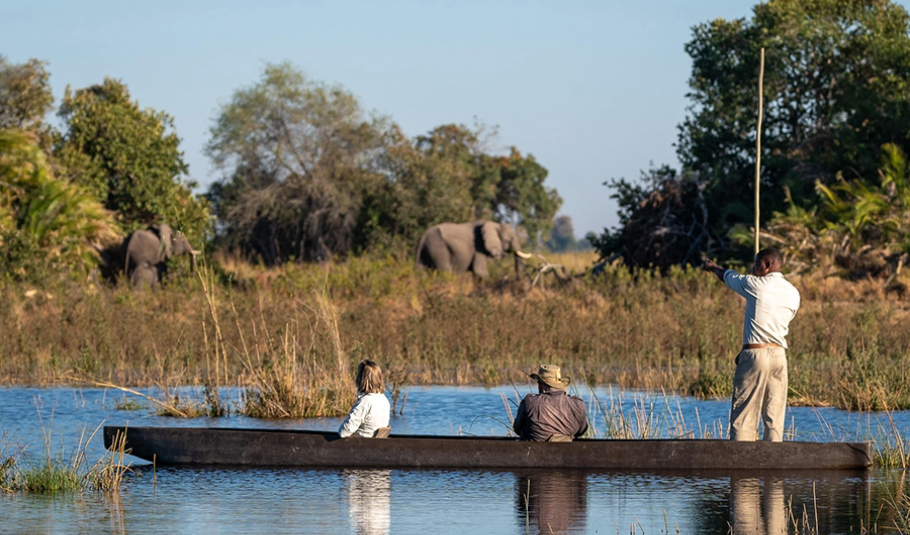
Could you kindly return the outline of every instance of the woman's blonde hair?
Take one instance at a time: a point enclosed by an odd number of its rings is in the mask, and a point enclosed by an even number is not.
[[[361,361],[358,365],[355,382],[359,393],[384,393],[384,382],[381,368],[373,361],[368,359]]]

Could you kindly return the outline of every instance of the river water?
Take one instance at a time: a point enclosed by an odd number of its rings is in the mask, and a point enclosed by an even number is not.
[[[895,521],[885,500],[902,482],[902,470],[864,472],[662,473],[579,471],[216,469],[154,467],[132,458],[133,467],[120,492],[114,495],[92,492],[50,495],[0,492],[0,533],[428,533],[779,533],[842,533],[885,532]],[[214,426],[337,430],[341,419],[259,420],[242,417],[179,419],[157,416],[146,400],[113,390],[58,388],[54,389],[0,388],[0,446],[23,448],[26,456],[39,461],[49,443],[52,454],[71,452],[84,432],[89,434],[100,425],[161,426]],[[703,401],[661,394],[600,389],[580,394],[588,401],[591,422],[598,435],[625,425],[635,436],[723,436],[729,408],[728,401]],[[508,411],[530,387],[515,388],[443,387],[409,388],[406,400],[398,399],[392,423],[394,434],[507,434]],[[910,432],[910,413],[853,413],[828,408],[818,409],[795,407],[788,412],[788,438],[806,440],[848,440],[873,438],[881,443]],[[87,455],[91,461],[101,457],[103,449],[100,433],[88,444]],[[131,398],[143,406],[135,411],[117,409]],[[235,398],[236,390],[223,393]]]

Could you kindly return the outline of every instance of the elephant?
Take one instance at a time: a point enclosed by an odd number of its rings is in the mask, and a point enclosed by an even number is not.
[[[466,223],[443,223],[432,226],[424,233],[419,242],[417,250],[417,267],[458,272],[472,271],[479,278],[488,278],[487,258],[500,259],[504,252],[514,252],[516,273],[520,272],[522,259],[529,259],[531,255],[520,251],[520,240],[514,229],[508,224],[489,221],[478,221]]]
[[[124,242],[125,259],[124,264],[124,272],[133,287],[155,286],[162,280],[166,272],[166,260],[175,255],[188,254],[192,256],[193,269],[196,269],[196,255],[200,253],[191,247],[185,236],[174,232],[168,224],[151,225],[148,229],[134,231]]]

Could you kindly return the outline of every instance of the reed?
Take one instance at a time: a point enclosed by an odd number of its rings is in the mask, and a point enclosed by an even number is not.
[[[891,507],[895,509],[896,514],[894,520],[895,533],[902,535],[910,534],[910,497],[902,494],[898,500],[890,503]]]
[[[594,396],[593,417],[588,419],[595,422],[593,429],[594,436],[599,436],[597,422],[603,422],[602,438],[634,439],[670,438],[681,439],[723,439],[728,437],[727,423],[721,421],[701,422],[697,409],[695,411],[696,423],[694,428],[686,420],[679,402],[674,407],[670,397],[664,393],[661,400],[657,401],[653,396],[634,395],[632,401],[632,410],[630,414],[624,407],[624,398],[622,393],[615,397],[611,393],[609,402],[601,401]]]
[[[45,454],[36,459],[29,455],[25,448],[11,444],[6,434],[0,440],[0,490],[7,492],[25,491],[39,493],[48,493],[71,492],[90,490],[108,492],[119,492],[126,474],[130,471],[130,462],[125,462],[125,437],[118,437],[112,448],[93,464],[87,463],[86,450],[101,428],[100,424],[89,435],[83,430],[72,452],[68,454],[63,449],[55,453],[51,451],[51,433],[41,420],[45,446]]]
[[[280,341],[268,336],[269,328],[263,323],[259,329],[252,329],[252,337],[244,337],[239,318],[233,307],[238,334],[243,344],[241,358],[246,374],[242,394],[241,413],[253,417],[276,418],[302,418],[316,416],[332,416],[344,414],[354,401],[354,389],[349,362],[345,355],[338,327],[338,314],[324,282],[313,290],[315,306],[304,305],[295,311],[297,322],[286,324]],[[321,345],[328,348],[329,355],[319,353],[316,348]]]
[[[403,384],[507,384],[520,381],[541,362],[551,361],[591,385],[612,384],[625,388],[660,390],[711,398],[730,396],[734,357],[740,342],[743,302],[716,280],[699,271],[676,269],[664,276],[610,265],[599,278],[581,277],[562,282],[545,274],[540,284],[506,279],[510,266],[494,265],[490,281],[478,282],[467,276],[415,271],[410,260],[391,256],[354,258],[327,266],[293,265],[271,270],[230,263],[207,266],[196,279],[178,279],[156,292],[132,292],[127,288],[85,287],[63,280],[36,294],[24,285],[0,282],[6,299],[0,305],[0,354],[10,355],[0,363],[0,384],[66,384],[78,377],[124,385],[207,386],[213,394],[239,386],[253,413],[261,395],[262,415],[300,414],[300,396],[313,396],[304,413],[342,411],[352,395],[347,389],[355,363],[367,357],[380,363],[399,393]],[[804,276],[793,280],[803,294],[803,306],[792,326],[790,358],[790,404],[831,405],[857,410],[910,409],[910,379],[905,362],[910,350],[910,331],[901,327],[909,317],[904,297],[869,281],[849,282]],[[579,273],[592,256],[569,255],[548,259]],[[230,410],[226,401],[213,399],[215,412]]]
[[[905,473],[910,463],[910,445],[907,440],[898,428],[890,411],[886,411],[889,421],[889,427],[886,429],[879,429],[876,437],[872,439],[874,446],[875,465],[886,468],[901,468]]]

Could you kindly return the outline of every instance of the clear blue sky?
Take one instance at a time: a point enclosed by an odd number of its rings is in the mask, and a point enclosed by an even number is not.
[[[214,116],[235,90],[258,80],[264,63],[289,60],[313,79],[342,85],[358,97],[364,108],[391,117],[412,137],[445,123],[499,125],[499,147],[515,146],[532,155],[550,171],[547,182],[565,198],[561,212],[572,217],[577,236],[617,224],[616,207],[603,181],[616,177],[636,178],[651,162],[677,164],[674,147],[678,125],[685,117],[687,82],[691,65],[683,49],[695,24],[720,17],[728,19],[750,16],[755,0],[696,0],[521,2],[386,1],[382,2],[224,1],[88,2],[5,0],[0,3],[0,53],[16,64],[33,57],[49,61],[53,89],[58,101],[68,83],[75,89],[101,82],[105,76],[122,79],[141,106],[166,111],[174,117],[191,177],[205,188],[219,177],[202,151]]]

